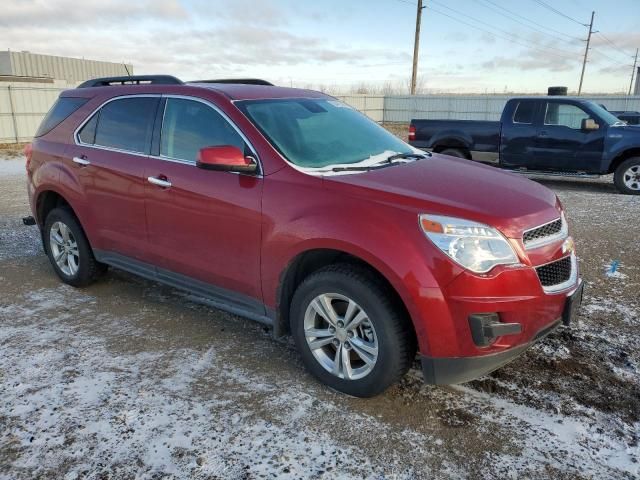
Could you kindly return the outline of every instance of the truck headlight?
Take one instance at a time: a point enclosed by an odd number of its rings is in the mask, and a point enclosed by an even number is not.
[[[498,265],[519,264],[518,257],[507,240],[498,230],[483,224],[453,217],[425,214],[421,214],[419,218],[420,227],[428,238],[439,248],[453,260],[463,267],[476,273],[485,273]]]

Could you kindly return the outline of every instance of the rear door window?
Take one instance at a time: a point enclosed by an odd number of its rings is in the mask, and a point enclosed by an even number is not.
[[[514,114],[513,121],[515,123],[528,124],[532,124],[533,122],[536,109],[536,102],[531,100],[527,100],[523,101],[520,101],[517,106]]]
[[[39,137],[47,134],[73,113],[86,103],[89,99],[85,98],[60,97],[51,108],[43,120],[34,137]]]
[[[119,99],[109,102],[100,110],[95,131],[95,145],[138,153],[148,153],[150,149],[151,139],[153,131],[153,124],[159,100],[157,97],[133,97]],[[90,122],[85,126],[90,128],[86,136],[91,140]]]
[[[229,145],[236,147],[245,152],[245,141],[222,115],[208,105],[198,101],[185,99],[169,98],[166,104],[160,142],[160,156],[191,162],[195,162],[199,150],[205,147]]]

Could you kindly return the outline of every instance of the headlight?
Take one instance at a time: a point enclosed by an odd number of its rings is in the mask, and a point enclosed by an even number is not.
[[[419,216],[420,226],[425,234],[433,243],[458,264],[476,273],[485,273],[498,265],[519,264],[518,257],[507,240],[499,231],[486,225],[458,218],[424,214]]]

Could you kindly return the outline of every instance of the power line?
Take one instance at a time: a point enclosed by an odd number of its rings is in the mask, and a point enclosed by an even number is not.
[[[449,18],[453,20],[488,34],[494,37],[509,41],[525,47],[534,49],[546,54],[554,56],[566,60],[570,58],[570,57],[560,55],[556,54],[549,50],[545,50],[525,44],[504,36],[495,33],[472,24],[429,6],[425,7],[434,12]]]
[[[623,65],[630,65],[630,63],[626,63],[610,56],[601,51],[596,49],[592,46],[590,46],[589,50],[609,60],[614,64]],[[634,56],[630,56],[631,59]]]
[[[505,35],[513,38],[506,38],[489,31],[487,31],[475,26],[473,27],[493,35],[513,42],[529,48],[533,48],[548,54],[557,56],[563,58],[575,58],[576,54],[577,53],[559,49],[550,49],[550,48],[528,40],[496,27],[486,22],[481,21],[477,19],[445,5],[436,0],[431,0],[431,4],[435,3],[458,15],[468,18],[473,21],[498,31]],[[452,17],[440,11],[433,9],[433,7],[428,7],[439,13],[461,22],[463,21],[458,18]],[[565,53],[563,55],[557,52]],[[526,42],[526,44],[521,42]]]
[[[634,54],[628,54],[630,53],[624,51],[613,43],[612,41],[601,32],[593,32],[596,33],[601,37],[614,49],[625,56],[625,57],[632,58]]]
[[[590,24],[586,24],[569,16],[558,10],[552,6],[541,0],[533,0],[534,2],[551,11],[561,16],[578,24],[586,27]]]
[[[564,42],[566,42],[566,40],[554,34],[545,32],[544,29],[566,37],[573,40],[581,40],[579,37],[572,36],[541,24],[527,18],[500,5],[491,0],[475,0],[491,4],[489,5],[482,5],[495,11],[501,15],[526,27]],[[516,18],[519,18],[540,28],[528,25]]]

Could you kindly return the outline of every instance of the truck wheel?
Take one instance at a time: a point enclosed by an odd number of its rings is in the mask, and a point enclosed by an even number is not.
[[[46,244],[46,250],[54,270],[62,281],[75,287],[83,287],[89,285],[101,274],[106,270],[107,266],[96,261],[88,241],[79,223],[75,217],[69,210],[62,208],[55,208],[47,215],[44,226],[44,237]]]
[[[416,348],[409,321],[395,305],[386,292],[383,284],[369,271],[354,265],[338,264],[323,268],[306,278],[297,289],[293,298],[290,315],[291,331],[306,368],[318,379],[335,390],[358,397],[370,397],[378,394],[400,379],[409,368],[415,356]]]
[[[614,184],[620,192],[625,194],[640,195],[640,157],[632,157],[621,163],[616,170],[614,176]]]
[[[468,158],[464,151],[454,148],[449,148],[439,152],[441,154],[464,159],[468,159]]]

